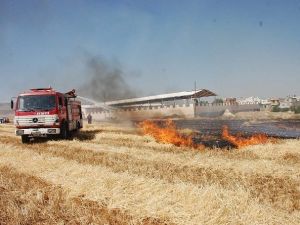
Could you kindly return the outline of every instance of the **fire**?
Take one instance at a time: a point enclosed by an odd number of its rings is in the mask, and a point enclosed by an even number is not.
[[[194,141],[194,134],[183,135],[178,131],[174,122],[171,119],[167,120],[160,126],[156,123],[152,121],[146,120],[138,124],[142,131],[144,135],[149,135],[155,138],[158,142],[165,143],[170,143],[176,146],[183,147],[189,147],[202,150],[206,147],[202,144],[196,144]],[[240,135],[232,135],[229,133],[228,126],[224,126],[222,133],[222,139],[223,139],[231,143],[238,148],[241,148],[246,146],[260,144],[264,144],[271,140],[272,143],[272,139],[270,139],[264,134],[256,134],[249,137],[243,137]],[[204,138],[206,137],[201,137]]]
[[[228,126],[224,126],[223,129],[222,134],[222,138],[228,141],[233,144],[238,148],[241,148],[246,146],[259,144],[263,144],[267,143],[269,139],[268,138],[265,134],[256,134],[252,136],[247,138],[245,137],[241,137],[240,135],[236,136],[231,135],[228,130]]]
[[[166,120],[161,128],[160,126],[159,126],[155,123],[151,121],[147,120],[144,121],[140,123],[139,122],[139,126],[142,130],[143,134],[149,135],[154,137],[158,142],[165,143],[170,143],[176,145],[174,146],[186,147],[190,147],[199,149],[203,149],[204,147],[203,145],[199,144],[195,144],[193,141],[193,135],[183,135],[179,133],[176,127],[176,126],[172,120]]]

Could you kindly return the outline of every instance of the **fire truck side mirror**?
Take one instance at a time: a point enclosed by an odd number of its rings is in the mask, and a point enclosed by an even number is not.
[[[15,101],[11,100],[11,109],[15,108],[14,107],[14,102]]]

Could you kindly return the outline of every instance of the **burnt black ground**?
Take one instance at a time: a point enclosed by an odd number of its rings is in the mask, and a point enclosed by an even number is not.
[[[209,119],[178,119],[174,121],[178,129],[185,129],[187,128],[197,132],[194,136],[194,142],[198,144],[202,144],[209,148],[213,148],[215,147],[225,149],[229,149],[237,147],[222,138],[222,132],[223,126],[228,126],[230,134],[236,135],[238,134],[244,137],[248,137],[255,134],[264,134],[270,137],[278,138],[283,139],[293,139],[300,138],[300,120],[262,120],[258,121],[240,120]],[[158,120],[157,123],[163,126],[164,122],[163,120]]]
[[[241,135],[245,137],[250,136],[254,134],[265,134],[270,137],[281,138],[300,138],[300,120],[289,120],[267,121],[259,121],[235,120],[200,119],[186,120],[175,120],[176,127],[180,129],[188,128],[198,132],[194,139],[194,142],[203,144],[207,147],[213,148],[214,147],[231,149],[236,147],[231,143],[223,139],[222,138],[222,129],[224,125],[228,126],[230,134],[237,135],[237,134]]]
[[[224,126],[228,126],[230,134],[235,135],[239,135],[243,137],[247,137],[251,136],[255,134],[264,134],[270,137],[284,139],[295,139],[300,138],[300,120],[283,119],[281,120],[259,120],[255,121],[247,120],[223,119],[209,118],[205,119],[201,118],[202,119],[174,119],[173,121],[178,129],[190,129],[195,131],[193,139],[195,143],[204,145],[211,148],[215,147],[225,149],[229,149],[237,147],[222,138],[222,130]],[[155,119],[155,123],[156,123],[162,127],[165,125],[165,119]],[[142,121],[134,121],[138,123]]]
[[[207,119],[179,120],[174,121],[177,127],[181,129],[187,128],[198,131],[201,135],[221,136],[222,128],[223,126],[227,125],[231,134],[236,134],[240,133],[244,136],[249,136],[255,134],[261,133],[265,134],[270,137],[283,138],[300,138],[300,120],[276,120],[278,121],[270,120],[259,121],[235,120],[229,120]]]

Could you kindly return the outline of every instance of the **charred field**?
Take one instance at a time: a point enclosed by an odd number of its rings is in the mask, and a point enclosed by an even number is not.
[[[226,148],[234,148],[235,146],[231,143],[222,137],[222,131],[224,127],[227,127],[232,135],[240,135],[244,137],[250,137],[254,135],[261,134],[265,134],[268,138],[281,139],[300,139],[300,120],[291,119],[279,120],[263,120],[253,121],[249,120],[215,119],[202,119],[198,120],[176,120],[175,122],[176,126],[180,129],[190,129],[198,132],[195,136],[195,142],[202,143],[209,147]]]
[[[173,125],[183,136],[187,134],[192,134],[192,141],[196,144],[202,144],[206,147],[211,148],[215,148],[230,149],[238,147],[234,143],[224,136],[224,130],[225,128],[232,137],[240,137],[246,140],[252,137],[263,135],[264,138],[276,141],[283,139],[300,139],[300,120],[293,119],[269,120],[265,119],[261,120],[233,119],[227,119],[203,118],[201,119],[180,119],[172,120]],[[162,120],[158,119],[154,122],[160,127],[166,127],[166,123],[167,119]],[[143,121],[137,121],[134,123],[138,124]]]
[[[144,127],[137,126],[137,122],[111,123],[95,123],[91,125],[85,125],[84,129],[70,140],[37,141],[30,144],[22,144],[19,138],[14,135],[14,127],[10,124],[0,125],[0,225],[28,224],[183,224],[300,224],[300,161],[299,120],[256,121],[236,120],[176,120],[166,125],[164,121],[157,121],[145,130]],[[237,148],[231,141],[247,141],[262,132],[267,139],[259,137],[262,143],[250,142]],[[224,126],[228,126],[228,133],[224,132]],[[175,138],[175,143],[168,143]],[[165,131],[169,132],[167,137]]]
[[[288,119],[266,120],[255,120],[257,121],[242,119],[206,119],[188,120],[175,120],[175,123],[178,128],[188,128],[199,131],[205,134],[209,134],[217,136],[221,134],[222,127],[226,125],[230,128],[231,133],[235,134],[240,133],[247,136],[252,135],[258,133],[263,133],[270,137],[291,139],[300,137],[300,120],[296,119]]]

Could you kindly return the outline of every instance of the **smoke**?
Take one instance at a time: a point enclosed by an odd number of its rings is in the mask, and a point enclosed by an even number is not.
[[[78,91],[80,95],[89,97],[98,101],[107,101],[123,99],[135,97],[136,92],[129,86],[127,82],[128,78],[119,62],[114,61],[110,62],[104,59],[105,58],[88,55],[85,57],[84,68],[84,74],[85,80],[82,86],[80,86]]]

